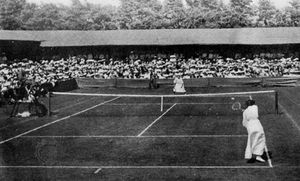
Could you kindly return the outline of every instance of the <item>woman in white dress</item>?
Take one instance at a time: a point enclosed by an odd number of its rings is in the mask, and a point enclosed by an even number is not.
[[[173,80],[174,86],[173,90],[174,94],[179,93],[186,93],[185,87],[184,86],[184,82],[182,78],[178,73],[175,77],[174,82]]]
[[[250,163],[254,163],[256,161],[261,162],[265,162],[265,156],[263,160],[262,155],[266,153],[264,153],[266,140],[264,130],[258,118],[258,108],[254,100],[249,100],[245,102],[247,107],[244,111],[243,114],[243,123],[242,121],[243,126],[247,129],[248,135],[247,146],[245,152],[245,159],[247,159],[249,164]]]

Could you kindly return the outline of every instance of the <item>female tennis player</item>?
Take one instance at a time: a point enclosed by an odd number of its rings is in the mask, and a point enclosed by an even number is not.
[[[182,77],[178,74],[177,73],[173,82],[174,84],[173,92],[174,94],[179,93],[186,93],[185,86],[184,88],[184,83]]]
[[[264,130],[258,118],[258,108],[254,100],[249,100],[245,102],[247,107],[244,111],[243,114],[243,119],[242,123],[245,128],[247,129],[248,135],[247,146],[245,152],[245,157],[248,161],[246,162],[250,163],[254,163],[256,161],[261,162],[265,162],[265,160],[261,157],[264,153],[266,140]]]

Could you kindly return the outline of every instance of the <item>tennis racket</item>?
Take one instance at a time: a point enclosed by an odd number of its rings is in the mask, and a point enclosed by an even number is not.
[[[241,103],[239,102],[234,102],[232,105],[232,110],[237,111],[242,110],[241,107]]]

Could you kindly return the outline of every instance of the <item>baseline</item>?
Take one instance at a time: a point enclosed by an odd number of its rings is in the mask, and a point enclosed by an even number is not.
[[[248,165],[250,166],[0,166],[0,170],[2,168],[8,168],[13,169],[11,168],[18,169],[98,169],[96,170],[101,169],[271,169],[271,167],[267,166],[252,166]]]
[[[151,135],[139,136],[121,135],[84,135],[80,136],[66,135],[67,136],[52,135],[54,136],[48,135],[45,136],[22,136],[22,138],[228,138],[232,137],[233,138],[246,137],[249,135]]]

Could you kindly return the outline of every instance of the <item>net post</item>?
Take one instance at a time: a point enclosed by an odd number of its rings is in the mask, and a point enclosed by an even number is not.
[[[279,105],[278,96],[278,91],[275,91],[275,110],[276,114],[279,114],[279,107],[278,109]]]
[[[161,96],[161,112],[163,112],[163,96]]]
[[[51,100],[50,96],[51,94],[49,90],[48,95],[48,115],[50,118],[51,114]]]

